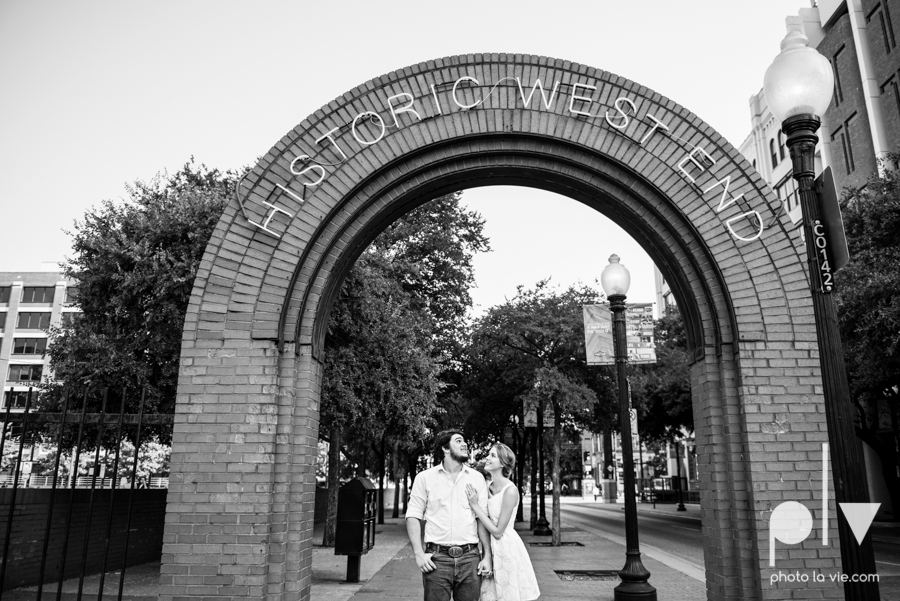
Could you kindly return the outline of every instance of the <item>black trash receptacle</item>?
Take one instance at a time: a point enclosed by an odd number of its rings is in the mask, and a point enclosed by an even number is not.
[[[360,557],[374,547],[375,535],[376,501],[377,489],[369,479],[360,477],[349,481],[342,486],[338,493],[335,540],[335,555],[348,555],[347,582],[359,582]]]

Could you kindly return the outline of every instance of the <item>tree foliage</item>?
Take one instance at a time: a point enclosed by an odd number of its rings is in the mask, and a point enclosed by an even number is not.
[[[612,423],[615,407],[608,370],[586,367],[582,305],[599,303],[602,297],[589,286],[570,287],[562,292],[552,288],[545,279],[530,290],[520,286],[512,299],[491,309],[475,324],[467,368],[469,385],[461,390],[469,401],[470,419],[466,426],[467,436],[477,441],[497,440],[512,417],[520,413],[523,401],[532,399],[552,408],[555,424],[551,431],[551,478],[554,483],[553,544],[560,544],[559,484],[562,480],[561,467],[561,444],[564,437],[575,436],[582,427],[602,427]]]
[[[460,193],[440,197],[413,210],[386,228],[360,256],[342,285],[330,316],[326,335],[320,434],[329,438],[329,506],[323,544],[333,544],[340,451],[360,465],[363,476],[371,458],[375,473],[384,473],[387,450],[417,452],[428,437],[440,410],[438,399],[444,367],[459,353],[466,311],[472,303],[467,290],[475,283],[472,262],[474,255],[490,248],[483,234],[483,220],[477,213],[466,211],[460,203]]]
[[[900,462],[894,440],[900,437],[897,425],[900,400],[900,235],[900,172],[887,168],[882,175],[872,176],[864,189],[845,196],[842,202],[842,211],[850,261],[836,276],[836,301],[845,361],[852,398],[859,412],[856,427],[857,435],[877,453],[882,463],[882,473],[891,496],[895,516],[900,505],[900,479],[895,468]],[[893,432],[879,430],[880,410],[883,406],[891,417]],[[900,155],[891,155],[887,162],[896,164]]]
[[[692,401],[690,381],[690,370],[687,353],[687,341],[683,320],[677,308],[673,307],[654,324],[654,338],[658,363],[651,365],[633,366],[630,379],[633,406],[638,410],[640,438],[649,441],[671,441],[681,437],[681,430],[693,431]]]
[[[48,353],[53,371],[68,385],[77,389],[89,387],[96,392],[105,387],[118,391],[148,387],[146,412],[173,413],[185,314],[199,264],[213,230],[233,190],[239,174],[233,172],[221,173],[190,161],[176,175],[159,175],[148,182],[139,181],[127,187],[128,197],[125,201],[104,201],[99,208],[90,209],[72,231],[74,253],[63,266],[63,274],[76,282],[81,317],[67,326],[52,330]],[[59,385],[48,385],[44,410],[60,407]],[[140,393],[128,394],[128,411],[136,411]],[[90,409],[96,411],[100,393],[89,395]]]

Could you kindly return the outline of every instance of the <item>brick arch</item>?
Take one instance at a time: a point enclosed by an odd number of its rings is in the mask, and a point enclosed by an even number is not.
[[[644,87],[604,71],[542,56],[493,54],[452,57],[412,66],[374,79],[322,107],[278,142],[242,182],[237,200],[226,208],[203,258],[186,320],[179,383],[161,598],[190,597],[309,599],[312,509],[322,350],[326,318],[345,274],[364,248],[384,227],[415,206],[449,191],[488,185],[524,185],[557,192],[606,214],[644,247],[670,283],[686,318],[694,362],[691,369],[695,426],[701,455],[701,498],[709,599],[766,599],[782,594],[768,585],[768,513],[783,500],[811,500],[813,487],[783,486],[784,477],[817,479],[818,444],[827,440],[820,394],[814,328],[804,266],[771,192],[750,165],[719,134],[686,109]],[[809,541],[784,552],[784,569],[805,565],[802,558],[814,549],[818,567],[839,565],[835,551]],[[534,91],[526,107],[526,97],[539,78],[547,91]]]

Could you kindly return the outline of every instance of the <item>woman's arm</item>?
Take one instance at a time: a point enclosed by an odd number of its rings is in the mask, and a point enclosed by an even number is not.
[[[500,533],[491,532],[495,538],[499,539],[505,531],[519,502],[519,493],[515,486],[508,486],[504,492],[501,504],[501,510],[496,528]]]
[[[471,485],[467,485],[466,492],[470,505],[480,521],[495,539],[500,539],[505,531],[506,528],[518,503],[519,494],[515,486],[507,487],[503,494],[500,516],[496,525],[491,520],[478,503],[477,491]]]
[[[497,528],[484,510],[480,505],[478,499],[478,491],[470,484],[466,484],[466,493],[470,506],[478,518],[480,522],[491,535],[499,539],[503,532]]]

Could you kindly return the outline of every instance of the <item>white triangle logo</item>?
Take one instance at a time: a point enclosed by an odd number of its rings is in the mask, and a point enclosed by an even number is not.
[[[862,543],[880,506],[880,503],[838,503],[841,509],[856,538],[858,545]]]

